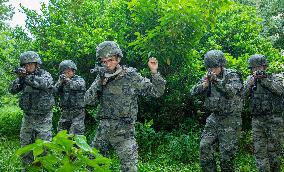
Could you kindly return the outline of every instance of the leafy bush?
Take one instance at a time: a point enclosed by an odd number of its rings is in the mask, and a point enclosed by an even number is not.
[[[136,128],[136,137],[138,142],[139,148],[139,154],[143,161],[150,161],[152,156],[157,156],[158,161],[161,160],[165,163],[173,164],[180,163],[193,164],[198,162],[199,152],[199,145],[200,137],[199,139],[200,131],[198,124],[197,126],[197,121],[187,120],[182,124],[180,129],[169,133],[161,131],[157,132],[151,127],[153,124],[153,120],[143,123],[137,123]]]
[[[95,171],[100,171],[104,172],[109,171],[110,159],[106,158],[99,154],[95,148],[92,148],[87,144],[85,136],[79,135],[68,135],[66,130],[62,130],[53,138],[52,142],[42,140],[38,138],[35,143],[25,146],[19,149],[16,153],[18,155],[23,155],[31,151],[32,151],[34,158],[35,158],[31,166],[27,167],[32,171],[41,171],[44,169],[50,171],[56,171],[60,172],[69,171],[87,171],[87,167],[91,168]]]
[[[237,171],[250,171],[254,172],[257,171],[255,163],[253,145],[252,132],[250,131],[246,131],[242,133],[239,143],[239,150],[235,160],[235,168],[239,170]]]
[[[3,136],[7,137],[10,136],[18,136],[20,132],[21,121],[22,117],[22,112],[18,106],[4,106],[0,108],[0,135]]]
[[[168,149],[168,154],[171,159],[176,161],[189,164],[193,164],[199,162],[199,141],[200,141],[199,137],[199,133],[192,133],[188,134],[183,134],[176,136],[171,135],[166,138],[169,140]]]
[[[164,136],[163,132],[157,132],[152,128],[153,122],[153,120],[149,120],[151,121],[145,121],[144,124],[139,122],[137,123],[136,124],[136,138],[138,143],[139,153],[140,153],[144,156],[141,156],[142,158],[146,160],[150,158],[153,154],[157,153],[157,147],[160,145],[164,144],[165,138],[164,140],[163,134]]]

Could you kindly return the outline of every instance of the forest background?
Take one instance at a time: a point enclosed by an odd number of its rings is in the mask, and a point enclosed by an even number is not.
[[[22,6],[22,10],[27,16],[25,27],[10,27],[6,21],[11,20],[15,10],[4,0],[0,0],[0,75],[0,171],[20,171],[20,160],[15,156],[15,152],[19,147],[19,134],[21,119],[23,114],[18,105],[18,95],[14,96],[8,93],[9,84],[16,77],[12,70],[19,65],[19,54],[29,50],[38,51],[43,61],[42,67],[50,72],[56,81],[58,77],[58,65],[62,60],[69,59],[73,60],[78,66],[78,74],[84,77],[89,87],[95,76],[88,71],[96,64],[95,47],[101,42],[107,40],[115,40],[122,48],[124,55],[122,60],[123,64],[137,68],[140,73],[147,78],[150,74],[147,65],[148,56],[155,56],[159,61],[159,71],[167,80],[166,91],[162,97],[157,99],[140,97],[139,102],[139,113],[136,128],[139,147],[139,171],[200,171],[199,162],[199,144],[201,132],[208,114],[202,105],[202,99],[190,96],[189,92],[192,87],[206,71],[203,65],[203,56],[208,50],[218,49],[223,51],[228,61],[228,67],[233,68],[242,73],[243,80],[249,73],[247,66],[247,61],[250,55],[257,53],[264,54],[270,62],[269,71],[273,73],[283,72],[284,57],[284,2],[280,0],[138,0],[50,0],[48,4],[41,4],[41,14]],[[256,171],[253,156],[253,151],[251,133],[251,117],[246,106],[242,114],[243,123],[242,128],[242,135],[239,145],[239,151],[235,161],[237,171]],[[94,136],[97,123],[94,119],[96,112],[96,107],[89,107],[87,111],[86,126],[86,135],[88,142]],[[119,163],[115,154],[111,154],[112,163],[111,170],[118,171]],[[56,105],[53,110],[54,114],[54,133],[60,113],[60,108]]]

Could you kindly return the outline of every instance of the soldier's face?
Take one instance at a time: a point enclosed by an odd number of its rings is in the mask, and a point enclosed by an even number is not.
[[[37,68],[37,64],[35,63],[28,63],[24,65],[25,70],[26,68],[27,73],[31,73],[35,72],[36,68]]]
[[[221,67],[216,67],[214,68],[209,68],[208,70],[213,73],[217,75],[219,75],[221,73],[222,69]]]
[[[72,78],[74,76],[75,72],[73,69],[68,68],[69,69],[65,69],[63,72],[64,75],[68,78]]]
[[[114,56],[110,57],[106,57],[101,59],[101,64],[106,67],[106,68],[108,71],[112,71],[115,70],[116,66],[120,63],[120,58],[116,57],[117,56]]]
[[[252,68],[252,72],[259,71],[265,71],[267,68],[267,66],[255,66],[257,67]]]

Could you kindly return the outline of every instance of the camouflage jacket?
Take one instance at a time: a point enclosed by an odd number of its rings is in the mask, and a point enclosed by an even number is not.
[[[147,96],[160,97],[164,93],[166,81],[162,77],[159,73],[152,75],[152,82],[148,79],[143,77],[133,68],[122,67],[122,72],[117,75],[114,79],[110,81],[105,85],[102,86],[99,75],[86,92],[85,96],[86,104],[92,105],[98,100],[100,104],[99,109],[97,114],[97,118],[102,119],[120,119],[122,118],[134,122],[137,118],[138,106],[137,101],[138,95]]]
[[[42,69],[39,69],[34,72],[35,73],[22,78],[20,77],[19,77],[15,80],[13,82],[10,88],[10,93],[15,94],[21,92],[22,92],[21,97],[20,95],[19,105],[21,108],[25,113],[36,114],[45,114],[51,111],[54,104],[54,98],[52,94],[52,88],[53,80],[50,74],[46,71]]]
[[[244,86],[243,94],[244,98],[250,98],[251,103],[250,106],[253,115],[258,115],[274,113],[282,112],[284,109],[284,87],[283,78],[284,78],[282,74],[275,74],[271,75],[267,75],[269,76],[266,78],[258,79],[252,87],[248,84],[251,79],[252,75],[249,75],[246,80]]]
[[[203,88],[202,83],[204,79],[207,76],[205,76],[192,88],[191,92],[192,96],[196,95],[200,95],[205,96],[205,100],[204,105],[207,110],[214,112],[219,112],[226,115],[235,112],[241,112],[243,104],[240,93],[243,87],[242,82],[240,76],[235,70],[227,69],[224,68],[222,73],[221,75],[217,77],[216,81],[210,83],[211,87]]]
[[[85,84],[85,80],[81,77],[77,75],[76,75],[70,79],[70,80],[63,84],[62,84],[59,82],[56,83],[54,87],[54,92],[60,96],[60,105],[63,109],[70,108],[81,108],[85,107],[84,95],[85,95],[86,88]]]

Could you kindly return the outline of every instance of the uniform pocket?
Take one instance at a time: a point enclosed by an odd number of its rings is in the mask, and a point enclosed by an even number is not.
[[[218,97],[208,97],[207,99],[206,97],[204,104],[205,108],[211,111],[219,111],[221,110],[219,105],[220,103],[220,98]]]
[[[23,93],[20,98],[19,103],[20,108],[25,111],[30,110],[31,106],[31,102],[30,97],[31,95],[28,93]]]
[[[51,110],[53,105],[54,105],[54,100],[53,96],[50,95],[46,93],[41,92],[41,93],[34,94],[32,97],[33,97],[33,102],[32,107],[40,112],[41,111],[45,111],[43,112],[49,111]]]

